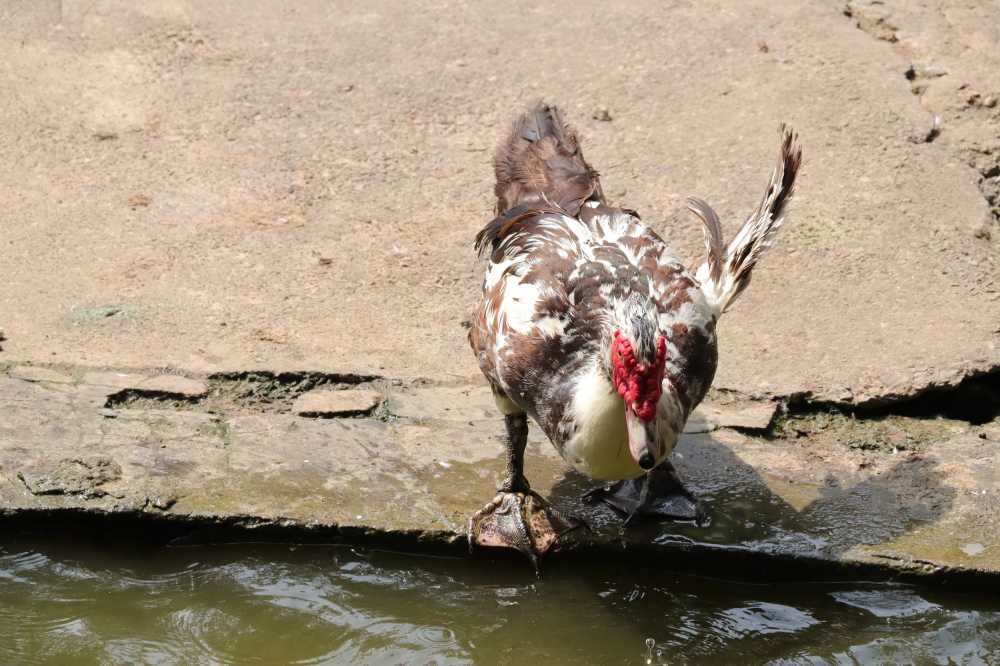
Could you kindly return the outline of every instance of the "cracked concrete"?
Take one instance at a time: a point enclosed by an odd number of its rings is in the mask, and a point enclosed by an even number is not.
[[[939,119],[937,136],[979,173],[978,184],[992,214],[975,231],[978,238],[989,242],[1000,230],[1000,49],[1000,7],[993,3],[975,3],[959,4],[942,0],[918,3],[895,0],[852,0],[846,4],[846,12],[862,30],[893,45],[893,51],[910,64],[904,74],[911,82],[911,89],[925,109]]]
[[[500,464],[496,416],[460,327],[475,300],[481,274],[470,240],[491,215],[489,153],[515,112],[540,96],[565,106],[611,199],[634,208],[691,263],[704,253],[698,225],[683,209],[686,195],[703,196],[717,207],[730,233],[754,204],[769,171],[780,121],[800,131],[806,160],[791,219],[745,295],[720,326],[721,356],[713,401],[691,420],[680,463],[725,512],[702,542],[815,555],[826,560],[996,570],[996,543],[968,535],[994,526],[980,508],[991,503],[995,426],[943,421],[922,450],[894,431],[858,435],[875,449],[855,448],[818,430],[767,439],[782,403],[874,409],[994,376],[1000,367],[1000,76],[996,6],[897,1],[661,2],[486,6],[325,3],[147,2],[0,2],[0,95],[9,103],[0,137],[9,166],[1,173],[0,360],[7,368],[0,391],[0,504],[6,511],[80,508],[171,517],[223,517],[456,535],[467,513],[488,499]],[[367,393],[347,412],[372,418],[315,420],[296,417],[296,402],[310,391]],[[537,438],[531,446],[535,485],[562,498],[581,485]],[[86,486],[86,456],[108,456],[122,475]],[[510,34],[546,50],[511,48]],[[672,543],[670,531],[635,537]],[[336,417],[342,408],[310,409],[303,412]]]
[[[17,477],[32,495],[79,495],[86,499],[102,497],[108,494],[101,486],[109,482],[118,481],[121,477],[121,468],[116,462],[102,455],[83,458],[62,458],[55,461],[46,456],[32,464],[22,464],[17,473]]]

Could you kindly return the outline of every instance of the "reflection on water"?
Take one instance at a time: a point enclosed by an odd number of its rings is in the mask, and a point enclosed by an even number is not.
[[[858,663],[1000,663],[1000,604],[906,587],[868,584],[757,585],[607,565],[550,566],[540,581],[524,566],[360,551],[344,547],[236,546],[149,549],[43,542],[7,537],[0,550],[0,663],[107,663],[111,664],[288,663],[546,663],[550,664],[689,663],[853,664]]]

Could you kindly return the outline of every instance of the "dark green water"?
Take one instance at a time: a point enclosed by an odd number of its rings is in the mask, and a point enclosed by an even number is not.
[[[109,546],[9,537],[0,540],[0,664],[228,664],[423,663],[540,664],[852,664],[856,663],[975,664],[1000,663],[1000,605],[985,597],[973,598],[910,587],[860,583],[751,584],[620,566],[615,563],[547,567],[541,580],[520,563],[415,557],[336,546],[214,546],[161,548]]]

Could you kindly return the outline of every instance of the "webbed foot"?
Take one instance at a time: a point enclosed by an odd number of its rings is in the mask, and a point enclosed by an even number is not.
[[[513,548],[529,558],[537,571],[540,560],[563,535],[581,526],[581,521],[563,516],[538,494],[532,491],[505,491],[501,490],[491,502],[471,517],[468,532],[470,551],[476,546]]]
[[[597,488],[584,495],[587,500],[600,500],[626,516],[626,525],[638,518],[645,517],[664,520],[683,521],[691,521],[700,526],[709,524],[709,517],[703,503],[690,491],[684,485],[673,466],[668,462],[664,462],[644,476],[634,479],[617,482],[609,488]]]

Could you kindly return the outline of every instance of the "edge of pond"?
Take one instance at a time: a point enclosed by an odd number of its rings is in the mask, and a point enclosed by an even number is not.
[[[104,511],[73,508],[0,510],[0,532],[8,536],[17,533],[69,539],[85,534],[87,538],[111,544],[137,540],[145,545],[176,547],[233,544],[274,544],[345,545],[434,557],[472,558],[487,563],[503,561],[531,573],[531,566],[522,556],[511,551],[480,550],[470,555],[464,535],[448,531],[401,530],[391,531],[367,527],[324,524],[305,524],[289,519],[270,519],[252,516],[204,516],[157,514],[140,511]],[[614,558],[628,566],[651,566],[675,572],[752,583],[883,582],[943,586],[953,590],[984,593],[1000,591],[1000,576],[989,570],[951,567],[920,560],[851,561],[808,554],[783,552],[750,546],[714,544],[685,539],[661,543],[576,539],[549,554],[542,563],[541,576],[546,569]]]

